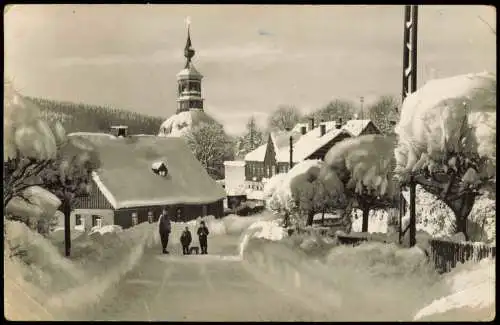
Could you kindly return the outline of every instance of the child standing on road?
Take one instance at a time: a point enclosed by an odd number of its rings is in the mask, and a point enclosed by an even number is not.
[[[192,241],[192,237],[188,227],[186,226],[184,231],[183,231],[180,239],[183,250],[183,255],[188,255],[189,253],[189,247]]]
[[[206,226],[204,221],[201,221],[200,226],[197,231],[197,234],[199,238],[199,241],[201,250],[201,254],[207,254],[207,236],[209,235],[209,231],[207,227]]]

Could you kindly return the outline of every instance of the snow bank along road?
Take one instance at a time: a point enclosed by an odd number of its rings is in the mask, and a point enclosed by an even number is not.
[[[117,288],[97,307],[91,312],[77,318],[86,320],[161,321],[308,321],[318,321],[327,320],[326,316],[302,303],[292,296],[277,291],[260,281],[258,276],[249,271],[238,258],[222,259],[214,254],[231,252],[236,256],[238,237],[216,236],[209,243],[209,252],[215,255],[201,256],[181,256],[179,246],[170,246],[170,255],[159,254],[158,246],[147,250],[140,266],[126,276]]]

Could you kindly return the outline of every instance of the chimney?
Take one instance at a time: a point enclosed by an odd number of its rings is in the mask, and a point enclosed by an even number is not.
[[[315,128],[314,119],[315,118],[310,118],[310,130],[313,130]]]
[[[324,136],[326,132],[326,126],[323,122],[321,125],[320,123],[320,136]]]
[[[111,132],[114,136],[119,137],[127,137],[128,135],[128,126],[121,125],[119,126],[111,126],[112,131]]]
[[[306,126],[302,126],[301,129],[301,133],[302,135],[306,134],[307,131],[307,127]]]
[[[343,119],[339,118],[336,123],[336,129],[340,129],[342,126],[342,120]]]

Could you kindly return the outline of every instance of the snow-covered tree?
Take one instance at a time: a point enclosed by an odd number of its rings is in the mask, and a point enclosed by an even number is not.
[[[395,130],[399,137],[398,145],[395,151],[397,164],[396,172],[402,184],[408,184],[410,180],[418,184],[445,202],[456,215],[456,231],[463,233],[467,237],[467,219],[472,209],[479,190],[496,182],[496,75],[488,73],[478,73],[428,81],[422,88],[406,98],[402,106],[400,120]]]
[[[222,125],[215,123],[202,123],[192,128],[186,135],[186,140],[196,158],[200,161],[207,171],[212,177],[219,178],[222,176],[220,168],[217,166],[223,166],[223,161],[233,159],[234,155],[234,144],[224,130]]]
[[[248,121],[246,125],[246,133],[237,140],[237,156],[241,157],[252,151],[264,143],[265,139],[262,131],[258,127],[254,116],[251,116]]]
[[[330,149],[325,157],[319,178],[330,191],[334,190],[337,198],[341,192],[344,199],[339,199],[337,203],[344,211],[342,218],[345,231],[350,232],[352,224],[351,215],[353,207],[358,207],[363,213],[363,224],[365,229],[368,224],[368,217],[371,209],[386,208],[396,206],[395,185],[391,178],[390,171],[395,141],[394,137],[378,135],[366,135],[358,137],[346,139],[338,143]]]
[[[310,118],[314,118],[317,122],[322,120],[327,121],[332,121],[340,119],[347,121],[353,119],[356,112],[356,106],[353,102],[345,100],[340,99],[336,99],[329,102],[328,104],[312,113],[313,114],[308,114],[304,120],[306,121]]]
[[[45,218],[50,222],[58,208],[65,214],[66,240],[67,245],[66,255],[69,255],[69,218],[74,200],[78,196],[88,194],[91,180],[91,172],[97,168],[99,163],[97,154],[89,142],[75,137],[67,138],[63,127],[57,122],[52,131],[49,127],[40,117],[38,108],[26,101],[13,89],[11,84],[7,84],[4,110],[6,118],[4,120],[4,193],[4,206],[9,213],[28,223],[35,222],[41,224],[40,219]]]
[[[267,126],[269,131],[282,131],[293,128],[301,119],[302,115],[298,108],[294,106],[288,105],[280,105],[278,109],[272,112],[268,118]]]
[[[283,216],[285,226],[292,224],[312,225],[313,217],[316,213],[327,212],[329,208],[335,205],[337,199],[342,198],[341,191],[337,189],[340,182],[330,179],[326,182],[319,181],[318,177],[322,166],[324,162],[317,160],[306,160],[295,165],[288,173],[275,175],[267,182],[264,188],[264,195],[269,209]]]
[[[381,96],[372,104],[368,106],[366,110],[367,114],[366,116],[372,121],[383,134],[390,134],[394,131],[394,127],[391,123],[391,120],[397,121],[398,119],[397,109],[400,105],[399,101],[395,98],[391,96]]]
[[[45,188],[57,196],[62,203],[59,210],[64,214],[65,220],[69,220],[72,209],[77,200],[83,196],[90,194],[92,178],[92,172],[98,168],[100,163],[98,155],[92,143],[86,139],[76,136],[72,136],[67,138],[58,150],[56,158],[40,173],[40,178]]]
[[[320,174],[324,163],[318,160],[317,164],[305,169],[303,173],[293,177],[290,183],[292,197],[301,216],[305,217],[305,226],[312,226],[314,215],[318,213],[324,213],[343,205],[345,201],[343,190],[343,186],[339,179],[332,174],[320,179]]]
[[[40,187],[44,184],[38,176],[56,157],[58,146],[62,143],[58,136],[61,127],[57,124],[54,133],[40,117],[40,113],[37,108],[24,100],[21,95],[16,92],[12,84],[4,81],[4,171],[3,180],[4,206],[9,214],[26,214],[30,217],[38,218],[49,211],[43,211],[40,206],[34,203],[37,199],[46,201],[44,208],[55,211],[61,202]]]

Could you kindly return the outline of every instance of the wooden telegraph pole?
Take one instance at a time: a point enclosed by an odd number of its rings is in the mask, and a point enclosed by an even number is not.
[[[404,100],[408,94],[415,92],[417,88],[417,40],[418,18],[418,5],[406,5],[404,13],[404,36],[403,59],[402,99]],[[409,186],[410,188],[410,222],[409,226],[410,236],[410,246],[414,246],[416,243],[416,227],[415,204],[416,195],[415,190],[415,183],[411,177]],[[402,219],[406,209],[406,204],[405,199],[401,193],[400,196],[399,234],[399,242],[402,243]]]

